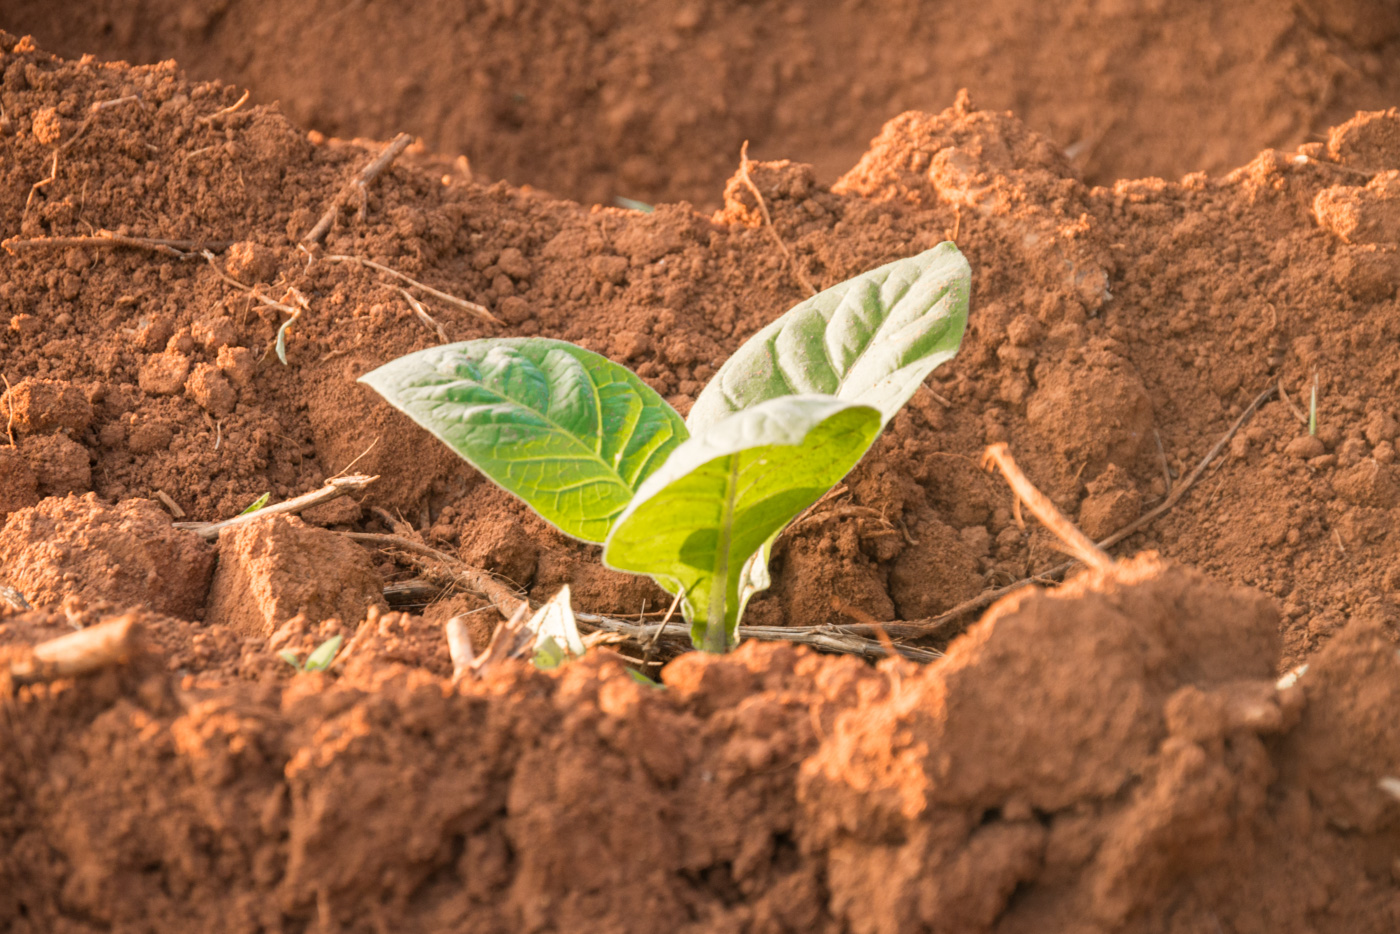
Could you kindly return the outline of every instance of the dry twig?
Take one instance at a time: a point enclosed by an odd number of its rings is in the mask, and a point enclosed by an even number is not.
[[[405,288],[399,287],[399,291],[419,319],[427,326],[435,331],[440,341],[445,344],[451,342],[441,324],[431,317],[422,303]]]
[[[123,617],[36,645],[27,657],[10,662],[10,676],[15,684],[30,684],[92,673],[112,665],[127,661],[134,653],[140,632],[140,625],[132,617]]]
[[[1106,569],[1115,564],[1114,559],[1100,548],[1059,511],[1053,502],[1034,486],[1017,465],[1004,442],[988,446],[984,455],[984,466],[995,466],[1001,470],[1011,488],[1041,522],[1060,539],[1069,553],[1091,567]]]
[[[484,306],[446,293],[426,285],[396,270],[373,261],[356,256],[340,254],[330,254],[323,257],[325,261],[335,263],[355,263],[394,277],[439,299],[471,313],[495,325],[503,325],[502,321],[497,318]]]
[[[6,433],[8,437],[9,445],[13,448],[17,447],[13,433],[14,413],[14,405],[12,392],[12,388],[7,378],[4,374],[0,374],[0,381],[3,381],[5,388],[4,398],[6,403],[7,417]]]
[[[212,123],[212,121],[221,117],[229,115],[237,111],[249,100],[251,91],[248,88],[235,103],[210,114],[195,119],[197,123],[206,124]]]
[[[378,477],[361,475],[333,478],[319,489],[284,502],[265,506],[253,512],[217,522],[205,523],[174,523],[175,527],[190,530],[207,540],[215,540],[224,529],[254,522],[273,515],[299,513],[314,506],[348,495],[360,492]]]
[[[330,205],[310,231],[304,236],[301,242],[308,245],[322,242],[331,229],[343,205],[354,196],[360,201],[360,217],[364,215],[368,186],[412,143],[412,137],[406,133],[400,133],[382,149],[380,153],[359,172],[357,176],[344,186],[332,200]]]
[[[1255,398],[1185,479],[1177,483],[1162,503],[1121,529],[1097,543],[1098,548],[1107,549],[1136,533],[1173,508],[1194,485],[1238,432],[1252,417],[1257,410],[1275,394],[1277,387],[1270,387]],[[1020,580],[969,599],[935,617],[885,625],[889,632],[900,637],[916,637],[942,634],[965,615],[984,608],[1002,597],[1033,583],[1053,583],[1075,565],[1076,561],[1068,561],[1037,575]]]
[[[766,228],[785,258],[790,270],[801,286],[812,295],[817,295],[818,291],[800,267],[775,227],[765,200],[749,173],[749,159],[747,154],[748,142],[746,139],[741,147],[741,160],[739,174],[740,180],[754,196],[765,223]]]
[[[211,241],[197,241],[139,237],[118,234],[105,230],[98,230],[95,235],[87,236],[22,238],[13,237],[0,242],[0,246],[13,255],[20,252],[47,249],[80,248],[109,249],[126,248],[146,250],[182,259],[209,251],[219,252],[228,248],[234,242],[229,240]]]

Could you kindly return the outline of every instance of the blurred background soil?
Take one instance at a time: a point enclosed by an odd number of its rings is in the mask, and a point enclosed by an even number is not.
[[[757,0],[574,0],[423,0],[284,3],[279,0],[8,0],[0,28],[34,35],[43,47],[63,54],[144,64],[174,58],[194,77],[250,87],[258,104],[277,100],[294,123],[333,135],[385,138],[406,130],[449,158],[464,153],[482,178],[534,186],[574,200],[611,204],[616,196],[713,208],[745,138],[755,158],[787,158],[815,165],[818,181],[827,185],[854,164],[885,120],[907,110],[941,111],[964,86],[982,107],[1007,109],[1069,153],[1072,166],[1089,182],[1231,170],[1263,149],[1313,141],[1354,112],[1393,106],[1400,97],[1400,12],[1390,0],[1243,0],[1227,3],[1176,3],[1159,0],[1011,0],[966,4],[934,0]]]

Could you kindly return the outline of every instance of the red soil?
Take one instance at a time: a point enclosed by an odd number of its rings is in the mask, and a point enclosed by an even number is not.
[[[1304,408],[1317,381],[1317,436],[1279,398],[1265,404],[1176,508],[1118,549],[1161,553],[1006,599],[923,670],[751,644],[728,658],[679,657],[662,672],[668,691],[639,687],[606,652],[552,675],[514,667],[481,684],[450,687],[442,609],[384,614],[373,590],[412,571],[315,528],[385,531],[407,522],[427,540],[544,597],[568,581],[580,609],[633,615],[662,598],[649,584],[600,569],[595,550],[564,540],[353,381],[380,362],[440,341],[389,282],[368,269],[294,247],[372,148],[311,140],[271,106],[235,104],[238,88],[187,81],[172,67],[61,61],[0,33],[0,230],[24,239],[111,230],[137,236],[238,242],[208,262],[124,249],[21,247],[0,258],[0,366],[15,445],[0,442],[0,578],[39,608],[0,613],[0,921],[16,930],[272,930],[1391,931],[1400,925],[1400,808],[1381,780],[1400,776],[1398,613],[1400,246],[1400,112],[1363,114],[1294,153],[1269,149],[1231,173],[1090,187],[1064,151],[1008,114],[958,105],[894,118],[834,187],[797,162],[754,162],[750,172],[797,264],[820,287],[954,236],[974,266],[973,316],[962,352],[893,423],[839,498],[779,541],[773,593],[754,601],[750,621],[783,625],[919,619],[1061,561],[1048,534],[1018,526],[1007,490],[976,467],[984,444],[1007,440],[1032,479],[1086,529],[1108,533],[1163,499],[1267,385]],[[713,216],[666,204],[651,214],[585,206],[469,179],[414,149],[374,183],[363,212],[342,211],[323,252],[368,258],[489,307],[506,326],[430,301],[450,339],[533,333],[573,340],[627,363],[684,411],[727,352],[804,295],[744,185],[717,186],[703,158],[687,183],[725,197]],[[129,665],[89,678],[21,687],[7,673],[34,643],[135,607],[148,645]],[[350,465],[378,479],[366,496],[222,540],[211,592],[210,547],[167,526],[160,497],[197,520],[230,517],[267,490],[280,500],[312,489]],[[275,651],[308,651],[332,633],[365,634],[339,670],[294,677]],[[287,333],[285,367],[269,352],[285,314],[229,284],[219,271],[274,298],[302,294],[309,306]],[[1263,145],[1229,110],[1210,133],[1213,168]],[[1282,43],[1334,49],[1301,15],[1290,14]],[[1276,674],[1305,659],[1311,667],[1294,689],[1273,689]],[[1278,133],[1295,142],[1329,112],[1324,105]],[[575,168],[557,188],[588,192],[590,174]],[[1358,81],[1306,66],[1298,82]],[[1348,55],[1385,60],[1394,38]],[[457,595],[453,613],[484,606],[474,594]]]
[[[198,79],[227,81],[252,90],[254,103],[279,101],[295,123],[336,135],[384,138],[408,130],[448,157],[463,153],[482,177],[534,185],[577,200],[610,204],[617,195],[651,202],[685,200],[711,208],[745,138],[758,158],[794,158],[814,165],[827,185],[856,161],[887,118],[906,110],[940,111],[965,86],[982,106],[1010,110],[1071,154],[1074,168],[1091,181],[1231,170],[1267,147],[1291,147],[1315,139],[1356,111],[1393,106],[1400,97],[1400,14],[1391,0],[1234,0],[1228,3],[1003,0],[957,5],[920,0],[803,3],[792,0],[671,0],[642,4],[618,0],[499,0],[477,3],[407,0],[387,4],[266,0],[10,0],[1,26],[62,54],[151,63],[174,57]]]

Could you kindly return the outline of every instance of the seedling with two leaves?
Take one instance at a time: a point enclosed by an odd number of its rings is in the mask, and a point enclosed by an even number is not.
[[[327,670],[333,662],[343,642],[343,635],[336,635],[323,642],[302,661],[297,653],[291,650],[285,650],[278,653],[278,657],[301,673]]]
[[[894,262],[834,286],[799,304],[753,336],[720,368],[684,419],[637,375],[597,354],[563,341],[538,338],[492,338],[436,347],[398,358],[361,379],[564,533],[603,546],[603,562],[614,569],[648,575],[679,599],[696,647],[719,653],[736,644],[739,621],[751,596],[769,587],[768,557],[780,532],[851,470],[929,373],[956,353],[966,326],[971,268],[952,242]]]

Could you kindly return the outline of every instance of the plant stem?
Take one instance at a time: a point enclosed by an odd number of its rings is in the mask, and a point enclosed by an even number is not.
[[[710,652],[723,653],[728,649],[727,637],[728,623],[726,608],[727,603],[730,553],[734,518],[734,509],[739,469],[739,455],[731,455],[724,499],[724,519],[721,525],[717,543],[717,561],[710,594],[703,649]]]

